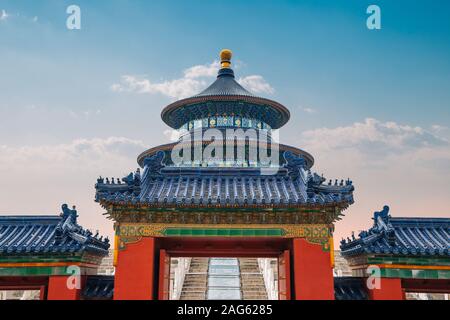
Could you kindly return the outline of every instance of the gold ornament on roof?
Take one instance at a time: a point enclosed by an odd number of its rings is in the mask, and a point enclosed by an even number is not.
[[[220,52],[221,66],[223,68],[230,68],[231,65],[232,51],[228,49],[224,49]]]

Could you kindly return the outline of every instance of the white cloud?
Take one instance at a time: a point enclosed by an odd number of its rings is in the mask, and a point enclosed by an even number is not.
[[[355,202],[345,213],[346,217],[336,225],[335,239],[350,235],[352,231],[364,230],[371,226],[374,211],[381,209],[384,204],[390,205],[392,216],[450,217],[450,199],[448,195],[450,190],[450,144],[448,139],[438,132],[442,127],[426,128],[367,118],[363,121],[335,128],[322,128],[301,132],[295,144],[313,155],[315,159],[313,170],[324,175],[327,179],[352,179],[355,186]]]
[[[305,112],[309,114],[312,114],[317,112],[317,110],[312,108],[306,107],[301,107],[300,109]]]
[[[197,78],[206,77],[213,77],[217,75],[217,72],[220,67],[220,63],[216,60],[210,64],[202,65],[197,65],[184,70],[184,77],[193,79]]]
[[[0,214],[57,214],[62,203],[76,205],[79,211],[82,225],[88,228],[100,229],[102,234],[112,236],[113,232],[112,224],[102,215],[104,211],[94,200],[96,178],[100,175],[107,177],[122,178],[137,167],[136,156],[148,148],[142,141],[121,137],[109,137],[107,138],[78,139],[65,143],[53,145],[15,146],[0,145],[0,172],[2,188],[0,195]]]
[[[10,15],[3,9],[2,9],[0,13],[0,20],[6,20]]]
[[[146,79],[141,77],[130,75],[122,76],[121,83],[112,85],[111,90],[118,92],[129,92],[155,94],[159,93],[173,99],[181,99],[195,94],[205,87],[206,83],[205,81],[185,77],[178,79],[157,83],[153,83]]]
[[[97,110],[86,110],[78,112],[72,111],[74,110],[69,110],[69,113],[70,117],[77,119],[83,117],[87,119],[93,117],[91,116],[96,116],[101,114],[101,110],[99,109],[95,109]]]
[[[0,145],[0,167],[4,169],[3,176],[4,177],[15,171],[25,171],[32,170],[34,176],[47,175],[59,175],[76,170],[83,172],[96,170],[99,175],[104,171],[110,171],[116,164],[122,160],[128,160],[144,150],[146,146],[142,141],[129,139],[124,137],[107,137],[109,138],[76,139],[69,143],[55,145],[17,146]],[[38,168],[38,172],[33,170]]]
[[[179,140],[180,136],[180,131],[178,130],[168,129],[163,132],[166,137],[172,142],[175,142]]]
[[[262,76],[258,75],[252,75],[240,78],[239,78],[238,82],[244,87],[249,90],[255,93],[259,93],[272,94],[276,91],[274,89]]]
[[[118,92],[129,92],[143,94],[161,94],[172,99],[182,99],[197,94],[207,87],[212,81],[213,77],[215,77],[220,66],[219,61],[215,61],[209,64],[197,65],[188,68],[183,71],[183,77],[176,79],[159,82],[153,82],[143,76],[131,75],[125,75],[121,77],[121,81],[112,85],[111,90]],[[261,75],[252,75],[239,79],[239,83],[254,93],[266,93],[271,94],[275,91],[265,80]]]
[[[384,122],[371,118],[367,118],[362,122],[356,122],[349,126],[333,128],[321,128],[309,131],[303,132],[302,136],[304,140],[316,148],[325,149],[345,149],[349,148],[372,154],[376,152],[391,153],[405,152],[409,150],[416,150],[422,148],[430,148],[444,146],[448,146],[448,141],[444,138],[437,135],[420,127],[415,127],[407,125],[401,125],[394,122]]]

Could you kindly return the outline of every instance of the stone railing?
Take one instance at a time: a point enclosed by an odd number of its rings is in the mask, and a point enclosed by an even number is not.
[[[267,296],[269,300],[278,300],[278,288],[277,277],[275,276],[275,272],[274,268],[271,262],[275,259],[265,258],[258,258],[258,264],[261,271],[263,275],[264,280],[267,293]]]
[[[173,271],[173,275],[171,278],[171,286],[170,284],[171,290],[170,299],[173,300],[179,300],[182,290],[185,278],[186,273],[189,271],[191,260],[191,258],[177,258],[178,262],[176,267],[175,267]]]

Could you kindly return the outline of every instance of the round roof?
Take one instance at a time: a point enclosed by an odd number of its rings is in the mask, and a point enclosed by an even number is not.
[[[289,120],[290,116],[289,110],[281,104],[272,100],[255,96],[239,84],[235,79],[233,70],[230,67],[231,51],[224,49],[221,53],[221,59],[222,68],[219,70],[217,78],[210,86],[200,93],[192,97],[183,99],[175,102],[164,108],[161,114],[162,120],[171,127],[177,129],[189,121],[217,115],[236,115],[258,119],[270,125],[273,129],[277,129],[281,127]],[[220,104],[220,102],[228,102],[224,104]]]
[[[172,151],[179,142],[173,142],[166,144],[157,146],[149,149],[143,152],[138,156],[137,161],[140,167],[144,168],[144,162],[145,158],[149,157],[155,154],[160,151]],[[286,151],[289,151],[295,154],[295,155],[303,157],[306,162],[307,169],[310,169],[314,164],[314,157],[309,153],[301,149],[292,146],[281,144],[277,144],[280,151],[282,153]]]

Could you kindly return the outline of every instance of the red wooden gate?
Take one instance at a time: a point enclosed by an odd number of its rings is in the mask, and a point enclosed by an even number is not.
[[[278,290],[279,300],[291,300],[291,292],[290,269],[290,250],[285,250],[279,255],[278,260]]]
[[[166,250],[162,249],[160,250],[159,269],[159,286],[158,299],[161,300],[169,300],[170,298],[170,257]]]

